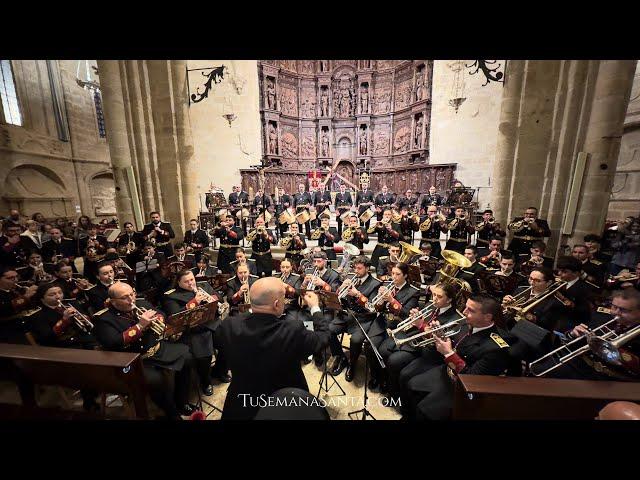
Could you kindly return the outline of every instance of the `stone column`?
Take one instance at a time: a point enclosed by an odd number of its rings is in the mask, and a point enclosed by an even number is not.
[[[132,197],[127,180],[125,169],[132,166],[123,98],[120,61],[111,60],[97,61],[100,78],[100,84],[102,93],[106,132],[116,188],[115,196],[118,218],[121,225],[126,221],[135,221]],[[142,229],[142,225],[137,225],[138,229]]]
[[[187,78],[186,74],[187,64],[186,60],[172,60],[171,65],[173,92],[173,106],[175,113],[175,127],[176,131],[182,193],[182,201],[185,226],[188,225],[191,218],[197,218],[200,210],[200,204],[197,187],[198,181],[198,171],[195,157],[188,106]]]
[[[582,242],[584,235],[590,233],[600,233],[603,228],[608,206],[609,198],[616,169],[624,122],[636,66],[636,60],[613,60],[600,62],[590,116],[583,150],[589,154],[581,191],[573,233],[569,239],[570,244]]]
[[[523,84],[525,61],[521,60],[510,60],[507,64],[505,71],[505,83],[503,93],[495,160],[493,164],[491,206],[496,220],[505,226],[509,220],[508,214],[511,192],[511,182],[516,145],[520,107],[520,99]]]

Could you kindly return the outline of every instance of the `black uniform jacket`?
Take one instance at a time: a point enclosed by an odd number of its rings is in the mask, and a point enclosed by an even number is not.
[[[163,243],[167,242],[176,237],[173,229],[170,223],[166,222],[160,222],[158,226],[162,230],[168,234],[164,235],[157,233],[155,237],[157,243]],[[147,236],[155,229],[155,225],[153,223],[146,224],[141,232],[143,236]]]
[[[387,325],[392,328],[396,326],[399,320],[406,319],[410,314],[410,310],[418,307],[420,293],[419,289],[413,286],[407,281],[403,287],[394,295],[394,299],[400,304],[400,310],[395,309],[389,302],[386,302],[384,306],[384,311],[393,314],[393,321],[386,321]]]
[[[267,314],[244,314],[228,318],[220,327],[219,333],[228,364],[232,374],[232,380],[226,398],[222,416],[224,420],[238,420],[253,419],[259,408],[258,401],[260,396],[268,396],[281,388],[290,387],[309,390],[301,365],[301,361],[314,353],[322,351],[328,343],[329,336],[328,325],[320,312],[312,316],[315,331],[308,331],[300,321],[284,321],[280,318]]]
[[[254,259],[248,258],[247,260],[247,264],[249,271],[250,275],[257,275],[257,271],[256,260]],[[235,271],[236,273],[238,266],[238,262],[236,259],[228,264],[232,267],[234,273]]]
[[[98,281],[96,284],[85,292],[89,303],[89,306],[93,309],[92,312],[96,312],[100,310],[105,308],[105,302],[108,298],[108,287],[102,283]]]
[[[62,238],[59,244],[52,239],[43,243],[42,248],[43,261],[50,262],[56,256],[60,255],[63,258],[72,258],[77,256],[76,242],[72,239],[66,238]]]
[[[244,295],[235,295],[240,289],[242,284],[240,280],[237,276],[233,276],[227,280],[227,301],[232,305],[236,305],[244,303]],[[249,287],[251,287],[256,280],[258,280],[258,277],[250,274],[248,280]]]
[[[201,229],[197,229],[195,233],[190,230],[187,231],[184,236],[184,244],[191,247],[191,243],[196,243],[202,246],[196,248],[206,248],[209,244],[209,238],[207,232]]]
[[[502,339],[509,338],[509,334],[503,330],[494,325],[492,327],[485,329],[473,334],[464,336],[460,339],[455,348],[458,357],[464,360],[465,364],[463,368],[456,373],[462,374],[481,375],[499,375],[503,373],[509,364],[509,346],[506,342],[502,343],[493,339],[492,334],[498,335]],[[463,335],[467,333],[469,328],[466,324],[463,328]],[[445,360],[450,367],[451,365],[451,357]]]
[[[46,306],[42,306],[38,311],[27,317],[27,328],[31,331],[39,345],[66,348],[91,348],[97,345],[97,339],[90,333],[86,333],[77,328],[72,320],[65,330],[59,336],[54,332],[53,328],[58,321],[62,319],[63,314],[54,309],[50,308]]]

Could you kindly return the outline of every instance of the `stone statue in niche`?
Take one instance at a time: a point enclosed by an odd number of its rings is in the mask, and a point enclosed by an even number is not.
[[[368,113],[369,103],[369,95],[368,88],[367,86],[363,86],[362,88],[361,86],[360,99],[360,113],[364,114]]]
[[[423,122],[423,118],[421,115],[416,121],[415,142],[415,147],[417,148],[421,148],[422,146],[422,138]]]
[[[315,110],[316,104],[314,100],[309,96],[307,96],[304,101],[303,109],[303,113],[305,117],[314,117],[315,115]]]
[[[367,153],[367,143],[368,137],[367,130],[365,126],[364,126],[360,129],[359,150],[360,154],[362,155],[366,155]]]
[[[273,124],[269,124],[269,131],[268,135],[269,139],[269,153],[272,154],[276,155],[278,154],[277,137],[277,132]]]
[[[339,103],[339,109],[341,117],[345,117],[350,116],[351,112],[351,92],[346,86],[341,88],[340,94]]]
[[[267,77],[267,84],[266,88],[267,96],[267,103],[268,109],[275,110],[276,108],[276,96],[275,83],[273,79]]]
[[[321,95],[321,116],[326,117],[329,115],[328,112],[328,107],[329,101],[327,89],[323,89]]]
[[[329,155],[329,140],[328,135],[326,130],[325,129],[322,133],[321,142],[321,153],[322,157],[328,157]]]
[[[418,72],[418,74],[416,80],[416,101],[419,101],[423,99],[424,93],[424,77],[422,73],[423,72]]]

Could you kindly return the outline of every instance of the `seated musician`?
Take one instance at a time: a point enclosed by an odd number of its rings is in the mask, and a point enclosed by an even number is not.
[[[198,260],[203,253],[205,248],[209,247],[210,240],[207,232],[199,227],[198,221],[195,219],[190,219],[190,229],[185,233],[183,243],[186,247],[187,253],[193,253],[196,261]]]
[[[204,279],[212,277],[218,274],[219,270],[215,267],[211,266],[209,256],[204,254],[199,257],[195,267],[191,269],[192,272],[196,278],[196,280],[200,279]]]
[[[119,256],[114,247],[110,247],[104,257],[104,261],[111,263],[114,269],[115,275],[115,280],[121,280],[129,282],[129,281],[133,282],[135,275],[135,271],[125,262],[123,258]]]
[[[329,260],[336,260],[336,253],[333,246],[340,240],[336,227],[329,227],[330,218],[322,215],[320,228],[314,231],[311,236],[311,239],[317,239],[318,245],[326,254]]]
[[[580,261],[582,266],[582,279],[586,280],[600,288],[604,287],[603,286],[606,272],[603,263],[597,260],[590,259],[590,255],[587,245],[577,244],[573,246],[572,252],[572,256]]]
[[[379,349],[387,367],[386,372],[386,380],[389,392],[393,396],[402,398],[403,389],[410,378],[426,371],[434,366],[442,364],[441,356],[435,354],[432,347],[415,347],[408,341],[398,346],[396,341],[390,337],[385,340]],[[416,319],[413,323],[413,328],[395,334],[396,340],[404,340],[434,326],[436,320],[443,324],[459,318],[462,314],[456,310],[453,303],[456,297],[457,291],[455,286],[451,284],[438,283],[430,287],[431,295],[431,310],[420,309],[413,307],[403,319],[407,319],[410,315]],[[428,318],[417,318],[420,312],[428,314]]]
[[[532,372],[542,372],[546,369],[559,364],[559,366],[543,376],[550,378],[562,378],[588,380],[623,381],[640,381],[640,337],[635,336],[617,346],[617,352],[609,350],[604,356],[599,356],[597,348],[592,348],[577,357],[563,363],[555,359],[541,360]],[[628,333],[632,330],[640,328],[640,293],[634,289],[616,290],[612,293],[611,317],[604,322],[615,320],[608,325],[618,338]],[[590,330],[586,323],[581,323],[570,330],[563,340],[564,345],[578,338],[583,338]],[[585,342],[577,342],[576,347],[569,347],[569,351],[574,351],[583,346]],[[596,327],[594,335],[598,336],[604,333]],[[610,361],[604,360],[607,356]]]
[[[556,267],[560,280],[568,283],[558,292],[571,302],[566,304],[568,308],[567,313],[560,321],[557,327],[562,331],[570,329],[581,323],[589,324],[591,320],[591,308],[593,296],[598,287],[581,278],[582,269],[580,261],[573,257],[567,256],[558,257]]]
[[[386,325],[386,328],[395,328],[399,321],[409,316],[409,312],[418,306],[418,302],[420,294],[420,290],[408,282],[409,269],[407,264],[403,263],[398,263],[392,267],[391,281],[389,284],[381,285],[377,292],[378,296],[384,294],[375,305],[382,323]],[[371,367],[371,378],[368,387],[374,389],[380,385],[381,392],[386,390],[386,376],[377,361],[371,358],[369,364]],[[386,343],[393,339],[387,338],[379,345],[381,350]]]
[[[358,256],[353,261],[355,275],[353,279],[348,278],[341,284],[340,289],[348,289],[344,302],[345,310],[352,311],[370,338],[373,344],[377,347],[382,343],[386,334],[386,326],[382,319],[378,318],[377,312],[371,312],[365,308],[366,303],[374,297],[382,282],[368,274],[369,262],[367,256]],[[351,334],[349,364],[344,378],[349,382],[354,379],[356,364],[363,347],[364,337],[362,331],[347,312],[342,311],[337,313],[330,327],[332,333],[337,334],[347,331]]]
[[[67,260],[62,260],[57,263],[54,272],[56,279],[54,283],[62,289],[63,294],[63,298],[76,298],[83,291],[88,289],[90,285],[86,279],[82,278],[78,278],[74,279],[73,275],[73,271]]]
[[[390,255],[380,257],[379,260],[378,266],[376,270],[377,278],[382,281],[385,281],[391,278],[391,269],[399,262],[399,258],[401,250],[399,243],[395,242],[390,244],[388,250]]]
[[[251,242],[252,254],[252,258],[255,262],[256,268],[255,274],[260,277],[263,276],[271,276],[274,269],[273,260],[271,250],[271,245],[276,245],[276,240],[273,232],[267,228],[266,228],[263,216],[256,217],[255,225],[256,231],[255,239]],[[258,234],[256,230],[264,229],[264,233]]]
[[[66,258],[70,260],[70,265],[74,268],[74,263],[73,261],[77,255],[76,242],[70,238],[63,238],[62,232],[59,228],[55,227],[50,230],[51,239],[42,244],[42,255],[45,261],[55,263],[62,258]]]
[[[288,238],[290,240],[286,248],[285,258],[290,258],[296,269],[300,264],[300,262],[303,258],[301,251],[307,247],[304,235],[298,232],[299,228],[297,223],[294,223],[289,226],[289,230],[286,235],[282,237],[280,244]]]
[[[493,275],[509,278],[509,280],[501,283],[502,289],[493,293],[501,297],[505,295],[512,295],[515,291],[517,287],[525,282],[527,277],[526,277],[514,271],[515,261],[513,256],[511,253],[504,251],[500,262],[500,270],[496,271]]]
[[[544,255],[546,250],[546,244],[542,241],[536,241],[531,244],[530,250],[530,254],[520,254],[517,259],[517,264],[516,271],[527,277],[532,268],[539,266],[545,266],[551,268],[553,267],[553,259]]]
[[[390,244],[402,239],[400,231],[400,225],[392,220],[392,210],[386,209],[383,213],[383,218],[368,230],[368,233],[376,232],[378,235],[378,241],[371,256],[371,263],[374,267],[378,268],[379,258],[389,254],[389,248]]]
[[[84,251],[83,264],[83,276],[91,283],[95,283],[97,280],[97,274],[98,266],[102,261],[103,257],[98,255],[96,247],[92,246],[88,246]]]
[[[477,261],[478,248],[472,245],[467,245],[464,250],[464,256],[471,262],[471,266],[461,269],[458,277],[468,282],[474,293],[478,293],[479,289],[479,285],[476,276],[477,271],[485,270],[485,266]]]
[[[19,277],[14,267],[8,266],[2,266],[0,269],[0,343],[24,343],[24,332],[20,315],[28,309],[32,307],[32,300],[38,289],[37,285],[33,285],[27,288],[21,288],[17,286]]]
[[[184,332],[178,341],[188,345],[193,359],[202,392],[206,395],[212,395],[213,391],[211,384],[211,365],[214,352],[214,348],[220,348],[215,343],[215,332],[220,323],[219,317],[215,319]],[[163,309],[168,316],[215,301],[220,301],[209,284],[205,282],[197,284],[192,271],[184,269],[178,272],[175,279],[175,288],[165,291],[162,300]],[[222,381],[228,380],[227,375],[227,369],[224,363],[223,354],[219,351],[216,360],[216,367],[215,376]],[[206,294],[202,294],[201,288]]]
[[[108,246],[107,238],[103,235],[98,234],[98,226],[93,224],[88,227],[88,236],[80,239],[79,244],[79,248],[80,252],[85,252],[88,247],[94,246],[98,255],[104,255]]]
[[[94,286],[85,291],[87,297],[89,312],[96,312],[105,308],[105,302],[108,297],[108,291],[110,287],[115,281],[115,272],[111,263],[105,261],[99,264],[98,269],[97,280]]]
[[[235,250],[235,260],[229,263],[235,273],[239,265],[245,265],[249,268],[249,273],[254,276],[257,276],[257,270],[256,261],[252,259],[248,259],[244,250],[241,246]]]
[[[169,265],[162,252],[157,252],[153,243],[147,242],[144,246],[136,264],[136,287],[139,292],[146,292],[151,289],[155,288],[159,288],[166,283],[161,265]]]
[[[236,312],[242,309],[243,311],[250,304],[249,291],[250,286],[256,281],[258,277],[249,273],[248,265],[242,264],[237,267],[236,275],[227,280],[227,300],[233,312]]]
[[[442,420],[450,418],[452,412],[455,377],[460,374],[483,375],[501,375],[506,369],[510,361],[509,344],[503,339],[509,334],[497,326],[501,320],[501,305],[493,298],[484,294],[476,294],[467,300],[464,315],[466,320],[463,324],[461,334],[457,339],[434,337],[436,350],[442,357],[445,364],[432,368],[425,372],[410,379],[407,385],[409,396],[408,417],[420,420]]]
[[[480,257],[480,263],[484,265],[487,270],[500,270],[500,263],[502,256],[502,244],[503,246],[502,238],[498,237],[494,237],[489,240],[489,247],[482,247],[478,248],[478,257]]]
[[[420,245],[421,255],[416,258],[415,263],[420,267],[422,284],[426,285],[431,284],[439,266],[439,259],[433,255],[433,248],[431,243],[427,241],[421,241]]]
[[[191,253],[187,253],[185,244],[181,243],[177,243],[174,247],[174,254],[166,259],[170,263],[178,262],[183,264],[184,268],[191,269],[195,264],[195,255]]]
[[[629,280],[623,279],[620,281],[619,288],[621,289],[632,288],[640,291],[640,261],[636,266],[635,272],[633,274],[629,274],[631,278],[635,277],[635,280]]]
[[[605,253],[601,251],[602,238],[600,236],[593,234],[588,234],[584,236],[584,243],[587,247],[589,252],[589,256],[590,260],[597,260],[603,264],[607,264],[612,261],[611,255]]]
[[[298,320],[300,309],[300,305],[298,301],[298,295],[297,290],[300,289],[302,282],[302,278],[299,274],[293,273],[292,262],[288,259],[283,259],[280,264],[280,272],[275,275],[275,277],[280,279],[285,285],[285,296],[284,319],[292,321]]]
[[[369,237],[366,229],[359,226],[359,218],[354,215],[354,216],[349,217],[349,228],[352,234],[351,239],[346,242],[350,243],[357,247],[362,252],[364,248],[364,244],[369,244]]]
[[[129,266],[134,267],[136,262],[145,243],[145,240],[143,236],[140,232],[136,232],[135,228],[132,222],[124,222],[124,231],[117,239],[118,250],[120,254],[125,256],[125,260]]]
[[[95,325],[95,334],[99,342],[106,350],[113,351],[140,353],[143,359],[144,374],[151,398],[165,413],[169,419],[180,419],[180,415],[190,415],[194,409],[188,402],[192,359],[187,346],[181,343],[172,343],[162,339],[160,334],[163,315],[155,310],[153,306],[145,300],[136,298],[136,291],[127,283],[117,282],[109,288],[107,308],[96,312],[92,320]],[[135,307],[147,309],[146,313],[139,311]]]
[[[328,267],[328,261],[326,253],[322,251],[312,253],[312,259],[313,265],[306,270],[300,285],[300,289],[317,290],[321,289],[328,292],[335,292],[340,282],[339,275],[336,271]],[[330,335],[329,344],[332,356],[334,357],[334,367],[341,363],[344,368],[346,358],[343,353],[342,348],[338,340],[336,335]],[[298,318],[307,326],[311,325],[313,321],[309,308],[303,308],[298,311]],[[333,318],[333,313],[323,308],[322,311],[323,316],[327,322],[331,322]],[[324,362],[323,356],[316,352],[314,359],[316,366],[321,366]],[[312,274],[317,269],[317,276],[314,278]]]

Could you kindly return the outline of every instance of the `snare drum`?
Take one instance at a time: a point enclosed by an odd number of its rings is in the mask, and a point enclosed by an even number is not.
[[[248,218],[250,214],[250,212],[247,208],[243,208],[236,213],[236,216],[239,220],[242,216],[242,218]]]
[[[278,220],[280,224],[292,224],[296,222],[296,218],[294,214],[288,209],[286,209],[279,215]]]
[[[371,206],[370,208],[364,211],[359,217],[360,221],[363,223],[365,223],[371,219],[376,213],[375,209]]]
[[[309,221],[311,216],[309,212],[305,210],[303,210],[295,216],[297,223],[302,224],[304,224]]]

